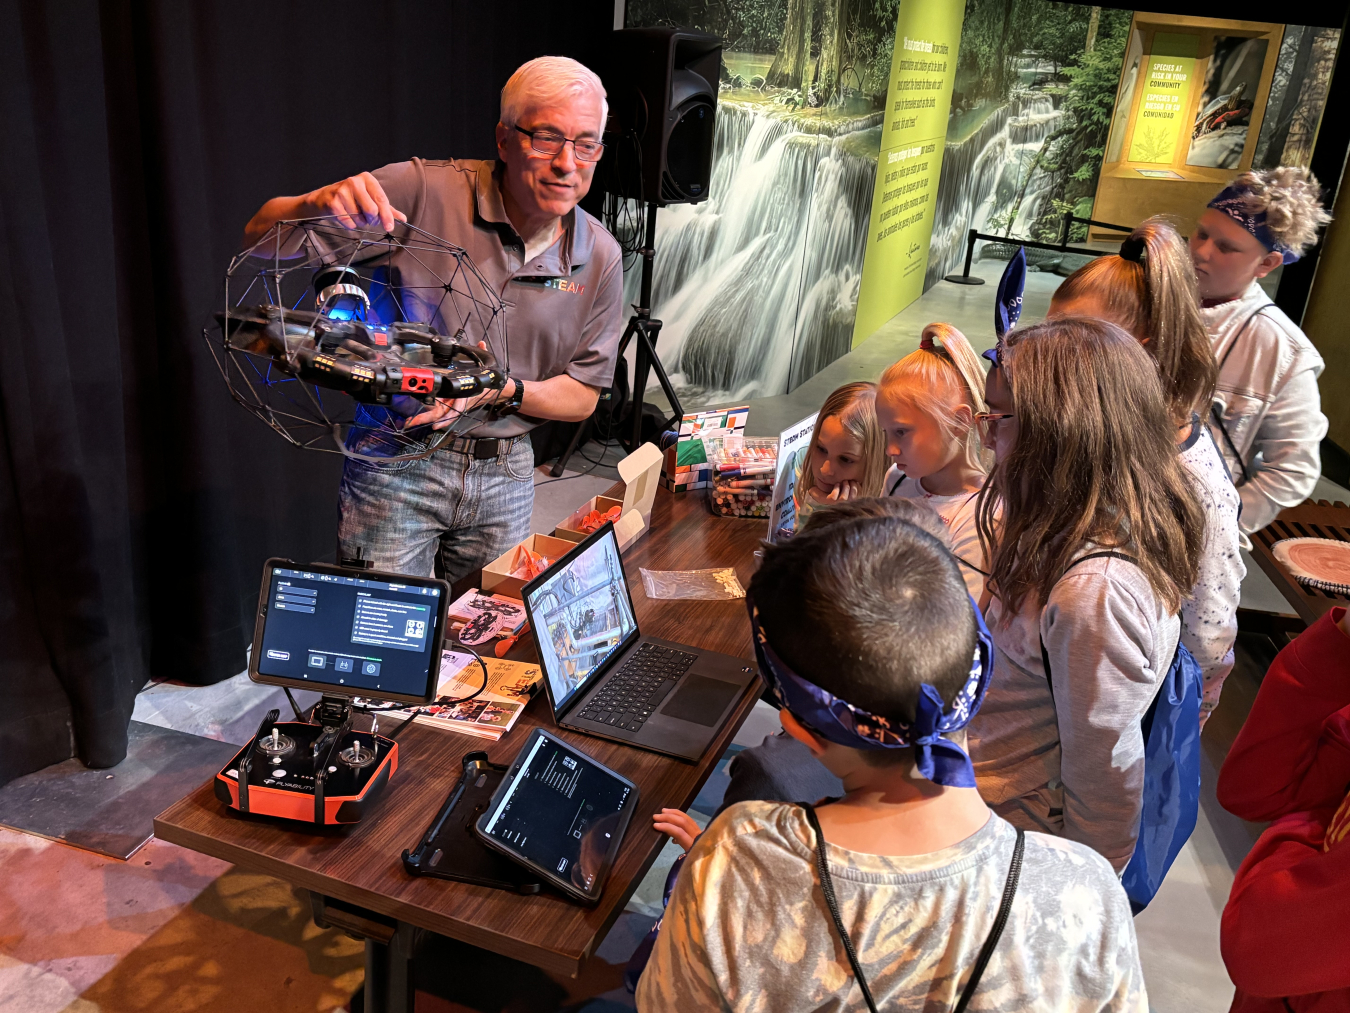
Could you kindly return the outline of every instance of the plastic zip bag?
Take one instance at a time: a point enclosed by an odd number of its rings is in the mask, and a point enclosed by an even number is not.
[[[739,581],[733,568],[723,568],[677,571],[662,571],[639,568],[645,594],[649,599],[666,600],[731,600],[745,597],[745,591]]]

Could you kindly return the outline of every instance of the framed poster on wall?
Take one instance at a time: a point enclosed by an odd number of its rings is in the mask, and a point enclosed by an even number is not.
[[[1151,215],[1165,214],[1175,219],[1185,234],[1209,199],[1232,178],[1251,165],[1276,70],[1276,62],[1286,25],[1145,13],[1136,13],[1092,215],[1093,219],[1131,227]],[[1094,228],[1088,237],[1095,240],[1119,239],[1118,233]]]
[[[1199,35],[1157,32],[1154,37],[1145,76],[1143,91],[1134,113],[1133,135],[1128,157],[1131,161],[1149,163],[1172,163],[1185,132],[1185,113],[1189,105],[1199,40]]]

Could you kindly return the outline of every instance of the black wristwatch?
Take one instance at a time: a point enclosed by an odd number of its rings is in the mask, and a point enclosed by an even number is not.
[[[511,394],[504,400],[500,399],[494,403],[492,414],[497,417],[505,417],[518,413],[522,406],[524,390],[523,381],[510,376],[509,381],[513,385]]]

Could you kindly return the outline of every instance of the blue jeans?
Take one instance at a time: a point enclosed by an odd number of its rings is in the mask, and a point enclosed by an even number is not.
[[[435,570],[451,583],[486,564],[529,536],[533,504],[533,450],[528,436],[496,459],[478,460],[461,451],[441,450],[426,458],[375,467],[349,458],[345,463],[340,487],[338,540],[340,556],[354,556],[359,546],[377,569],[419,576],[431,576]]]

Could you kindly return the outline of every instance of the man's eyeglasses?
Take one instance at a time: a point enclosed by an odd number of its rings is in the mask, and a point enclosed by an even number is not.
[[[979,429],[982,440],[988,441],[1002,421],[1015,418],[1015,413],[976,413],[975,422]]]
[[[592,162],[600,159],[604,150],[604,144],[596,140],[568,138],[554,131],[544,130],[530,131],[516,125],[514,129],[529,137],[532,149],[542,154],[555,156],[561,152],[566,143],[572,143],[576,159],[582,161]]]

